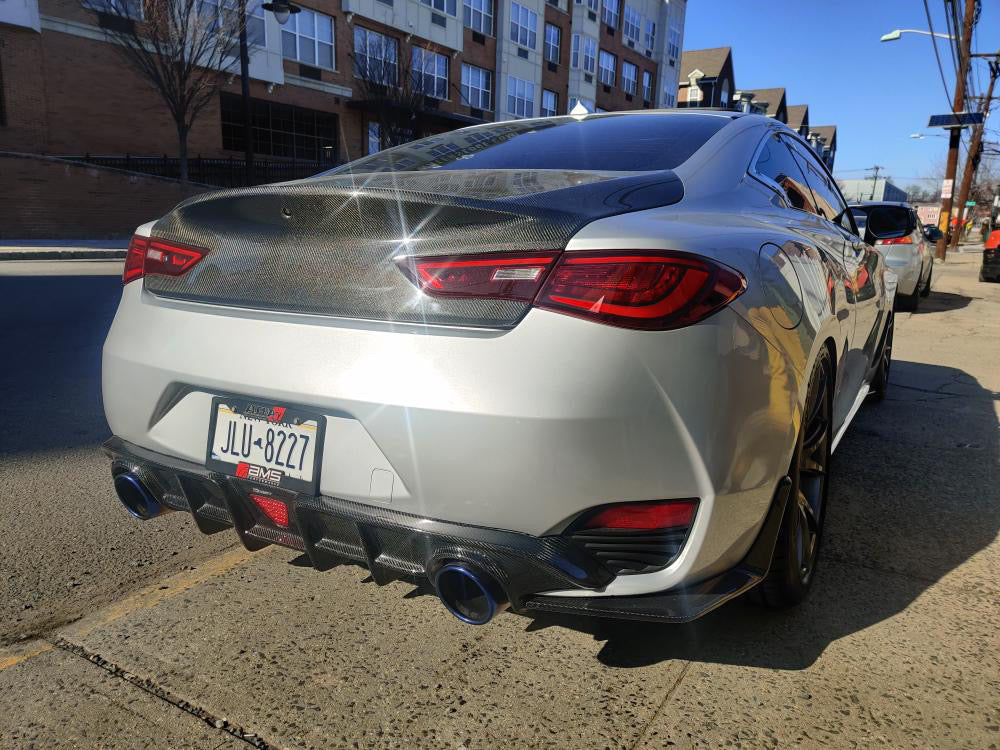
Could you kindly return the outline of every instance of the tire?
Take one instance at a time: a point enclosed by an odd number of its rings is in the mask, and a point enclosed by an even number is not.
[[[787,608],[803,601],[811,588],[821,541],[826,502],[832,431],[832,406],[833,370],[829,350],[824,347],[814,365],[810,378],[802,421],[789,472],[792,483],[769,571],[763,582],[757,587],[759,600],[770,608]]]
[[[896,294],[895,308],[900,311],[909,312],[914,312],[918,309],[921,295],[919,281],[912,294],[908,295]]]
[[[875,401],[882,401],[887,393],[892,357],[892,348],[894,332],[894,317],[890,312],[882,347],[879,354],[879,361],[869,392],[871,398]]]
[[[931,289],[932,280],[933,274],[933,265],[931,265],[928,274],[926,282],[920,292],[920,296],[925,298],[929,296]]]

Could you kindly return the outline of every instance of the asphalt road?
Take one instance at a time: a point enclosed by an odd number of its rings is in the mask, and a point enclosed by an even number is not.
[[[151,747],[426,748],[545,747],[561,748],[768,747],[999,747],[1000,743],[1000,428],[1000,287],[976,281],[978,256],[967,253],[935,269],[935,291],[916,314],[900,314],[888,400],[862,409],[836,454],[825,545],[812,596],[801,609],[775,614],[739,600],[687,626],[661,626],[504,614],[484,628],[463,627],[433,598],[400,582],[377,588],[362,569],[346,565],[321,574],[298,564],[294,552],[273,548],[251,554],[231,545],[230,535],[202,538],[179,513],[140,525],[117,508],[98,447],[104,433],[98,385],[99,344],[118,295],[112,281],[49,279],[50,286],[0,280],[7,365],[1,373],[0,527],[6,531],[0,577],[0,618],[7,641],[27,636],[0,649],[0,747]]]

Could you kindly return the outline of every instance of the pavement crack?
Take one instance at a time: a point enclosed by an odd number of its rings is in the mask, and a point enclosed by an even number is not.
[[[83,659],[104,670],[114,677],[142,690],[155,698],[200,720],[209,726],[234,737],[259,750],[270,750],[275,747],[267,742],[255,733],[240,726],[231,724],[225,719],[215,715],[203,707],[195,705],[183,699],[149,679],[134,674],[94,652],[61,638],[48,641],[53,647]]]
[[[691,661],[686,661],[680,672],[674,682],[667,690],[663,698],[657,706],[650,719],[634,742],[629,746],[629,750],[634,750],[642,744],[651,728],[661,713],[665,706],[682,682],[689,670],[691,665]]]

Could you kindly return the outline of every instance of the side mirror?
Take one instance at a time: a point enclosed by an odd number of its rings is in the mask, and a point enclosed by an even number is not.
[[[913,232],[916,227],[910,211],[906,207],[896,206],[876,205],[864,208],[868,218],[865,227],[865,241],[872,245],[877,240],[893,239],[903,237]]]
[[[937,242],[942,236],[942,231],[932,224],[926,224],[923,228],[924,235],[927,240],[933,242]]]

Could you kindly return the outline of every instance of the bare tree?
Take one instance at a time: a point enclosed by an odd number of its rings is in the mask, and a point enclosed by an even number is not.
[[[424,89],[422,71],[416,71],[405,56],[401,58],[398,41],[387,37],[371,35],[356,39],[355,49],[352,54],[356,88],[368,107],[374,120],[378,124],[382,148],[400,145],[417,137],[417,115],[427,108],[428,97]]]
[[[84,0],[84,8],[105,17],[102,26],[110,42],[125,61],[154,87],[168,108],[176,128],[181,181],[188,181],[187,139],[195,120],[211,100],[221,75],[229,71],[238,61],[236,50],[239,31],[239,16],[231,0],[107,0],[97,3],[92,0]]]

